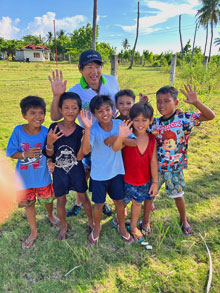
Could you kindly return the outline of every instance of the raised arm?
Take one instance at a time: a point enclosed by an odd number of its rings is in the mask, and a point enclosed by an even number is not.
[[[48,76],[48,78],[51,84],[51,88],[53,93],[53,99],[51,105],[51,113],[50,111],[51,119],[54,121],[60,120],[62,117],[61,113],[59,111],[59,100],[62,94],[65,92],[66,88],[67,80],[63,81],[62,71],[59,72],[57,69],[55,72],[52,72],[52,79],[51,76]]]
[[[123,148],[125,139],[132,133],[132,129],[130,128],[132,124],[132,122],[128,121],[123,121],[122,124],[123,125],[119,124],[119,132],[118,136],[114,142],[112,146],[113,151],[117,152]]]
[[[85,129],[85,130],[81,145],[81,149],[83,154],[86,155],[90,152],[91,147],[90,142],[90,132],[92,125],[92,116],[89,118],[86,110],[81,110],[80,112],[80,116],[82,122],[83,122]]]
[[[185,90],[187,91],[185,91],[182,89],[179,90],[185,95],[186,99],[184,102],[194,105],[201,113],[201,114],[199,118],[200,121],[206,121],[211,120],[215,118],[215,114],[214,113],[210,108],[205,105],[199,100],[197,96],[196,88],[194,85],[194,89],[193,91],[189,83],[187,86],[186,84],[184,84]]]

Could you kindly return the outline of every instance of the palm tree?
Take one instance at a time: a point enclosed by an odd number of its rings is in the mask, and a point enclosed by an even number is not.
[[[197,15],[199,20],[202,25],[206,25],[210,24],[211,30],[211,35],[209,53],[209,59],[208,59],[210,62],[212,44],[213,40],[213,29],[217,24],[220,19],[220,0],[201,0],[203,6],[202,8],[198,10]]]
[[[53,35],[51,31],[49,31],[46,36],[47,40],[47,41],[49,44],[50,46],[52,41]]]
[[[93,34],[92,47],[95,51],[96,49],[96,34],[97,18],[97,0],[94,0],[93,13]]]
[[[134,56],[135,51],[138,38],[139,30],[139,15],[140,17],[139,8],[139,0],[138,2],[137,17],[137,22],[136,33],[136,37],[134,45],[131,56],[130,65],[128,68],[128,69],[132,69],[133,64]]]
[[[215,38],[214,42],[215,46],[220,46],[220,38]],[[220,52],[220,47],[219,50]]]
[[[122,41],[122,45],[125,51],[130,47],[130,45],[127,38],[126,38]]]

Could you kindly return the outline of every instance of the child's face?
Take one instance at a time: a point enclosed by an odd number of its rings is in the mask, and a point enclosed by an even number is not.
[[[29,125],[33,126],[31,127],[39,128],[44,121],[45,117],[45,114],[43,109],[41,108],[36,108],[32,107],[25,113],[27,114],[23,114],[23,118],[27,120]]]
[[[133,127],[136,133],[141,134],[146,133],[146,131],[149,127],[150,123],[151,124],[153,120],[153,118],[151,119],[144,117],[143,114],[141,114],[139,115],[133,119]]]
[[[74,122],[77,117],[79,113],[79,107],[77,101],[72,99],[67,99],[63,101],[62,108],[59,108],[62,115],[65,121],[72,122]]]
[[[161,94],[157,95],[156,100],[157,98],[157,108],[160,113],[165,119],[170,117],[175,112],[176,108],[177,104],[178,106],[178,101],[173,98],[170,93],[166,93],[168,94]]]
[[[125,95],[119,97],[118,98],[116,106],[120,113],[120,115],[121,115],[126,118],[129,119],[129,113],[131,108],[134,104],[134,101],[132,97]]]
[[[95,109],[95,111],[94,115],[98,121],[102,124],[106,124],[110,123],[110,122],[112,118],[112,107],[109,105],[105,103],[103,103],[100,107],[99,109]]]

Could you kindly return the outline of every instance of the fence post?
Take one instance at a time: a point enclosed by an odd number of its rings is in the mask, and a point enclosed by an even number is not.
[[[177,56],[178,55],[174,54],[172,56],[171,66],[170,75],[170,82],[172,86],[174,83],[175,76],[176,66],[176,62]]]
[[[203,64],[205,68],[206,70],[207,68],[208,62],[208,58],[210,57],[206,56],[204,58]]]
[[[111,75],[115,76],[117,80],[118,72],[118,55],[112,55],[111,58]]]

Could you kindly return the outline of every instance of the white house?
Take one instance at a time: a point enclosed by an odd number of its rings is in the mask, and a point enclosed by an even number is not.
[[[31,44],[29,44],[25,46],[20,50],[16,51],[16,58],[14,58],[18,61],[28,61],[26,62],[33,61],[50,61],[50,51],[46,46],[42,46]]]

